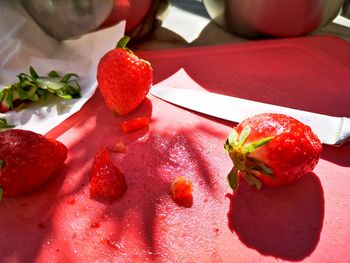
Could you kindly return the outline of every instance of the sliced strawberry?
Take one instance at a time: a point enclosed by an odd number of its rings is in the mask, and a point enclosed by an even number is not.
[[[29,193],[40,187],[42,185],[61,167],[67,157],[67,148],[60,142],[53,139],[47,138],[42,135],[29,131],[17,129],[13,129],[0,132],[0,158],[1,162],[0,173],[0,186],[3,190],[3,197],[18,197]]]
[[[187,207],[191,207],[193,203],[193,194],[192,196],[193,191],[193,187],[192,182],[185,178],[181,176],[177,176],[171,184],[170,188],[171,196],[174,202],[180,206]]]
[[[124,133],[128,133],[144,128],[149,126],[149,118],[147,117],[141,117],[133,119],[124,121],[121,124],[121,129]]]
[[[104,147],[100,147],[94,159],[90,181],[90,197],[94,198],[107,200],[111,202],[115,201],[121,198],[126,192],[127,186],[124,174],[113,164],[110,158],[108,150]]]
[[[125,153],[127,152],[127,148],[125,144],[123,143],[125,142],[117,142],[113,147],[111,150],[114,152],[119,153]]]
[[[234,166],[228,176],[230,185],[234,191],[237,191],[238,185],[238,180],[240,175],[250,184],[260,188],[263,184],[274,187],[293,183],[306,174],[312,171],[319,160],[322,149],[321,143],[317,136],[313,133],[310,127],[291,117],[280,114],[260,114],[247,119],[234,128],[226,141],[225,146],[233,162]]]
[[[126,46],[129,38],[122,38],[118,43],[117,48],[113,49],[103,56],[98,65],[97,74],[98,87],[107,106],[114,112],[120,115],[124,115],[129,113],[136,109],[144,100],[152,84],[153,78],[152,68],[148,62],[139,58],[129,50]]]

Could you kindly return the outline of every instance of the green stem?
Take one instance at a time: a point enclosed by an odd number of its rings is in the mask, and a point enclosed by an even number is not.
[[[235,167],[234,166],[228,175],[227,178],[229,185],[233,190],[235,192],[237,192],[238,191],[239,181],[238,169]]]
[[[118,42],[116,47],[119,48],[126,48],[127,45],[130,40],[130,37],[126,36],[125,36],[121,38]]]

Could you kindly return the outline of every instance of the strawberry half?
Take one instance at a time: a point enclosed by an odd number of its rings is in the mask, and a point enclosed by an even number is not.
[[[101,198],[107,200],[111,202],[115,201],[121,198],[125,193],[127,189],[127,186],[124,174],[114,165],[110,159],[109,152],[106,147],[100,147],[94,159],[90,181],[90,196],[93,198]]]
[[[118,42],[117,48],[114,49],[105,54],[100,61],[97,70],[97,76],[98,86],[106,104],[110,109],[119,115],[124,115],[130,113],[138,107],[145,98],[149,91],[153,80],[153,73],[151,65],[146,61],[139,58],[126,47],[129,38],[125,37]]]
[[[228,176],[228,180],[232,189],[236,192],[239,184],[238,180],[240,175],[251,185],[255,185],[259,189],[263,184],[274,187],[278,186],[291,184],[313,170],[319,160],[322,149],[321,143],[317,136],[313,133],[310,127],[291,117],[281,114],[269,114],[259,114],[245,120],[235,127],[229,135],[225,144],[225,148],[229,154],[233,162],[234,166]]]
[[[38,188],[42,185],[53,175],[56,170],[60,168],[66,159],[68,150],[62,143],[53,139],[47,138],[42,135],[27,130],[13,129],[0,132],[0,188],[3,190],[2,197],[18,197],[29,193]]]

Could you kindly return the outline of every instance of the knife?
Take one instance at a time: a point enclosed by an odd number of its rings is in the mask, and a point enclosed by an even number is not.
[[[226,120],[232,121],[238,123],[251,116],[261,113],[279,113],[291,116],[305,124],[309,125],[314,132],[319,138],[323,144],[338,146],[345,144],[350,136],[350,118],[344,117],[336,117],[320,114],[279,106],[219,94],[206,91],[194,90],[182,88],[171,88],[158,85],[152,87],[150,91],[151,94],[161,99],[176,105],[198,112]]]

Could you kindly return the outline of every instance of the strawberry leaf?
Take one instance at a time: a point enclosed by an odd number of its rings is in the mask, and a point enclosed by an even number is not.
[[[252,158],[248,156],[245,160],[245,169],[249,171],[256,171],[261,173],[267,176],[273,177],[274,176],[274,172],[273,169],[260,160],[253,158]]]
[[[251,128],[248,124],[247,127],[246,125],[239,136],[238,141],[239,139],[239,144],[242,145],[244,144],[251,131]]]
[[[29,71],[30,69],[30,74],[33,79],[35,79],[39,78],[39,76],[32,66],[30,66]]]
[[[55,70],[51,71],[48,73],[48,77],[53,78],[60,78],[60,76],[57,71],[53,71]]]
[[[42,80],[43,89],[48,91],[48,92],[56,95],[62,98],[63,99],[68,99],[79,98],[81,97],[79,84],[74,80],[70,80],[70,81],[66,83],[62,82],[57,82],[57,80],[49,79],[44,79],[46,80]]]
[[[71,81],[72,78],[79,78],[79,77],[77,74],[73,73],[68,73],[70,74],[66,74],[65,77],[64,75],[61,81],[60,82],[67,84]]]
[[[2,169],[4,164],[4,160],[0,159],[0,171]]]
[[[244,152],[248,154],[254,152],[256,149],[265,145],[273,138],[274,138],[272,135],[271,137],[267,137],[253,142],[244,148]]]
[[[234,166],[228,175],[227,178],[229,185],[234,192],[236,192],[238,191],[239,181],[238,168],[237,170]]]
[[[229,135],[228,138],[228,143],[231,145],[236,143],[238,138],[238,134],[236,130],[237,129],[233,129]]]
[[[46,99],[49,92],[63,99],[81,98],[79,82],[78,84],[77,79],[80,77],[74,73],[70,73],[65,75],[61,78],[59,74],[55,71],[51,71],[47,76],[40,77],[31,65],[29,69],[30,74],[22,73],[18,75],[19,82],[13,84],[5,88],[0,91],[0,107],[6,110],[11,110],[18,107],[23,103],[36,102],[42,99]]]
[[[4,118],[0,118],[0,129],[4,129],[16,127],[13,125],[8,124],[7,120]],[[2,161],[1,159],[0,161]]]
[[[272,177],[274,174],[273,169],[265,164],[264,162],[257,160],[256,161],[256,162],[259,168],[260,168],[259,171],[263,173],[265,175]]]
[[[238,134],[236,130],[234,129],[233,128],[227,139],[224,145],[224,147],[228,152],[230,151],[232,147],[236,147],[237,146]]]
[[[22,86],[17,86],[16,89],[16,91],[18,95],[21,100],[25,100],[29,98],[28,97],[27,91],[24,90]]]
[[[3,193],[3,189],[0,185],[0,202],[2,199]]]
[[[248,173],[244,175],[244,178],[249,185],[251,186],[255,186],[258,190],[261,189],[262,185],[261,181],[253,175],[249,173]]]
[[[228,152],[230,152],[231,147],[229,143],[228,139],[227,139],[224,145],[224,149]]]
[[[37,91],[38,95],[39,93],[39,97],[44,99],[45,101],[47,98],[48,94],[45,90],[40,89],[38,90]]]

